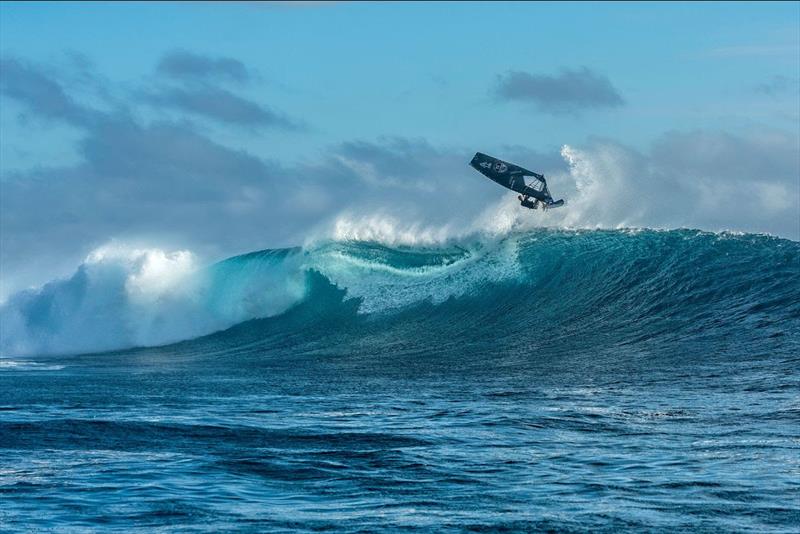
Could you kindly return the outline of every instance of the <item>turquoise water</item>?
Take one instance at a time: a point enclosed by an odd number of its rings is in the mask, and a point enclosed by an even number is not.
[[[0,367],[0,528],[9,531],[221,531],[358,531],[681,530],[792,532],[800,519],[800,244],[770,237],[681,231],[539,231],[494,238],[472,237],[427,247],[392,247],[376,243],[325,242],[303,248],[259,252],[226,260],[196,274],[188,289],[132,306],[112,274],[86,265],[73,277],[9,300],[4,309],[3,357]],[[130,348],[142,339],[179,342],[146,348]]]

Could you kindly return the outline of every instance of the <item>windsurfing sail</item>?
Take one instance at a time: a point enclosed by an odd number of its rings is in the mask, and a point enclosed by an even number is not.
[[[477,152],[469,164],[482,174],[502,186],[519,193],[525,197],[531,197],[541,202],[548,207],[557,207],[563,205],[563,200],[554,201],[548,189],[544,175],[529,170],[514,164]],[[525,177],[529,176],[530,180],[526,181]]]

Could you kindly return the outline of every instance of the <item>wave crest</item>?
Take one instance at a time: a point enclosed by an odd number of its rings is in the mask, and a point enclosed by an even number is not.
[[[392,226],[377,226],[382,230],[356,237],[378,237],[384,241],[322,240],[302,248],[268,250],[237,256],[204,268],[190,252],[108,247],[94,251],[70,278],[49,283],[39,289],[17,293],[0,310],[3,329],[0,349],[5,356],[98,351],[171,343],[216,332],[251,319],[276,317],[301,306],[310,311],[300,330],[319,331],[332,299],[353,303],[345,308],[362,317],[389,317],[416,306],[434,306],[442,327],[471,332],[489,342],[495,336],[585,336],[588,343],[630,343],[659,336],[701,336],[741,328],[744,323],[781,333],[800,325],[800,244],[767,236],[710,233],[686,230],[517,230],[505,235],[472,234],[409,245]],[[327,284],[336,290],[320,290]]]

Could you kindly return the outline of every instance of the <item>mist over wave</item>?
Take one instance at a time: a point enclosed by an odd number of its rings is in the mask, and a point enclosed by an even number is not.
[[[440,307],[446,302],[464,302],[487,320],[485,334],[490,338],[498,333],[487,326],[493,322],[562,335],[583,329],[590,341],[602,332],[620,336],[620,341],[647,334],[646,324],[662,333],[703,335],[754,324],[769,335],[798,325],[800,314],[800,244],[767,236],[693,231],[520,229],[449,236],[402,229],[384,220],[365,225],[343,219],[330,237],[313,239],[301,248],[266,250],[234,257],[203,267],[191,252],[107,247],[93,252],[71,277],[14,295],[0,310],[3,327],[2,352],[4,356],[88,352],[167,344],[213,333],[249,320],[279,316],[299,307],[313,308],[316,319],[330,312],[330,291],[342,293],[333,300],[352,303],[353,317],[390,317],[418,306]],[[302,326],[315,329],[315,319]]]
[[[676,153],[675,166],[657,165],[638,154],[614,143],[598,141],[586,147],[562,146],[561,155],[568,165],[568,171],[548,174],[548,182],[555,198],[565,197],[568,206],[531,217],[527,210],[517,209],[516,195],[506,195],[495,205],[489,206],[470,227],[477,230],[486,229],[506,230],[514,227],[589,228],[616,228],[639,227],[666,229],[697,228],[715,232],[730,231],[769,233],[797,240],[800,236],[797,220],[800,209],[800,192],[797,181],[789,172],[778,180],[770,172],[759,172],[755,168],[748,174],[742,174],[742,168],[716,166],[709,161],[703,173],[680,166],[679,147],[673,147]],[[723,149],[707,137],[697,134],[683,139],[682,143],[706,144],[708,153],[718,153]],[[725,180],[714,180],[709,177],[722,173]]]
[[[554,198],[566,198],[565,208],[533,212],[520,208],[516,195],[504,192],[494,201],[475,202],[475,191],[460,181],[456,184],[445,176],[431,176],[432,183],[446,184],[447,190],[423,191],[425,198],[415,198],[412,206],[400,203],[402,210],[378,201],[345,209],[326,221],[306,238],[307,243],[326,238],[338,240],[376,241],[389,245],[429,245],[476,234],[493,237],[540,228],[563,229],[617,229],[630,228],[675,229],[687,228],[718,232],[766,233],[795,240],[800,239],[797,217],[800,212],[800,191],[792,173],[764,172],[736,167],[717,165],[710,156],[701,173],[675,159],[672,167],[666,154],[660,154],[665,161],[657,164],[630,149],[608,141],[597,140],[584,147],[562,145],[560,154],[567,166],[566,170],[552,170],[546,175]],[[706,135],[696,133],[679,137],[670,151],[660,146],[657,152],[687,151],[685,145],[697,145],[708,153],[735,159],[732,148]],[[783,152],[792,148],[785,138],[759,138],[760,145],[777,145]],[[719,173],[724,174],[726,180],[714,180],[709,177]],[[483,178],[475,175],[476,184],[482,184]],[[491,183],[492,191],[502,190]]]

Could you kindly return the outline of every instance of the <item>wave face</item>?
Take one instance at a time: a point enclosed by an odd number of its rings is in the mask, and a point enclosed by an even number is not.
[[[441,335],[461,343],[536,344],[540,349],[557,351],[588,347],[635,346],[642,350],[667,350],[712,340],[759,345],[762,341],[786,337],[800,330],[800,243],[759,235],[716,234],[690,230],[658,231],[645,230],[575,231],[541,229],[498,237],[472,236],[425,246],[386,245],[375,242],[327,241],[300,248],[261,251],[235,257],[201,269],[189,252],[166,253],[156,250],[101,250],[90,256],[71,278],[13,296],[2,308],[2,351],[5,356],[103,351],[171,343],[207,335],[253,319],[263,319],[212,337],[214,342],[227,336],[233,340],[245,330],[257,337],[305,330],[321,336],[332,319],[358,328],[438,328]]]

